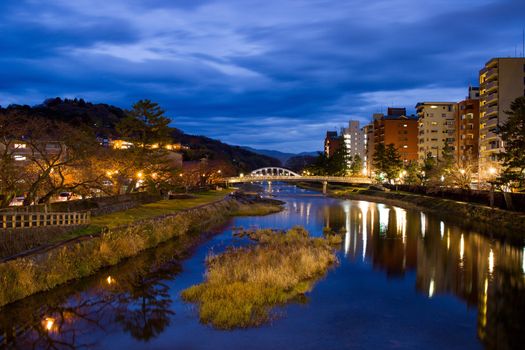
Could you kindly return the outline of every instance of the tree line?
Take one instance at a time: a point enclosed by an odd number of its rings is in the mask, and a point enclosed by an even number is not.
[[[126,143],[130,147],[102,147],[93,127],[87,124],[80,123],[73,125],[64,121],[31,115],[18,110],[9,110],[0,114],[0,207],[7,207],[14,197],[24,195],[24,205],[36,203],[47,203],[61,192],[71,192],[83,197],[98,195],[108,195],[145,190],[159,192],[164,192],[174,189],[187,189],[212,183],[222,174],[235,172],[231,165],[220,162],[197,162],[183,171],[180,167],[180,155],[176,155],[170,149],[173,142],[169,125],[171,121],[157,103],[147,100],[140,100],[134,104],[116,124],[113,136]]]

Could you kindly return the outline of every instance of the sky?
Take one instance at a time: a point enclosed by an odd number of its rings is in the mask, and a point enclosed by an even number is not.
[[[129,109],[134,101],[145,98],[158,102],[173,121],[172,125],[190,133],[217,138],[227,143],[290,152],[321,150],[326,130],[337,130],[351,119],[367,123],[373,113],[385,111],[387,106],[405,107],[412,113],[416,103],[422,101],[459,101],[465,97],[469,84],[476,85],[479,70],[491,57],[508,57],[522,54],[522,30],[525,26],[525,0],[184,0],[1,0],[0,8],[0,105],[6,106],[12,103],[35,105],[50,97],[82,98],[95,103],[108,103]]]

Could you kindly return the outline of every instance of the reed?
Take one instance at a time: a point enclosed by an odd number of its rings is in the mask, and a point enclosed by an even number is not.
[[[312,289],[316,280],[324,275],[328,268],[336,262],[336,256],[328,240],[321,238],[312,238],[303,227],[295,227],[285,232],[265,229],[245,232],[247,236],[259,243],[245,247],[228,249],[225,253],[207,257],[207,270],[205,282],[191,287],[182,292],[182,296],[186,301],[198,303],[201,322],[210,324],[219,329],[243,328],[257,326],[269,321],[275,314],[272,310],[277,306],[300,297]]]

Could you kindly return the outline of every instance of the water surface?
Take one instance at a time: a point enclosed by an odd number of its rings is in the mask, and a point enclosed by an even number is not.
[[[525,248],[505,244],[459,228],[426,213],[368,202],[332,199],[289,185],[272,184],[272,194],[286,202],[286,211],[268,216],[235,218],[216,230],[215,235],[183,260],[174,253],[178,243],[171,241],[112,268],[106,269],[96,275],[26,299],[0,310],[1,345],[10,348],[43,348],[170,349],[384,349],[436,349],[521,348],[525,342]],[[314,236],[320,236],[324,227],[328,226],[337,231],[345,229],[344,241],[338,253],[339,261],[304,299],[276,310],[277,317],[271,324],[248,330],[220,331],[199,323],[196,307],[181,301],[180,291],[203,280],[205,258],[210,252],[219,253],[229,246],[246,243],[232,237],[234,227],[277,228],[287,229],[295,225],[305,226]]]

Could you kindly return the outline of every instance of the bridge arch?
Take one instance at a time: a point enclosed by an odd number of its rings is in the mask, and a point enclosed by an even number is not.
[[[261,168],[254,170],[250,173],[250,176],[302,176],[288,169],[279,167],[264,167],[266,168]]]

